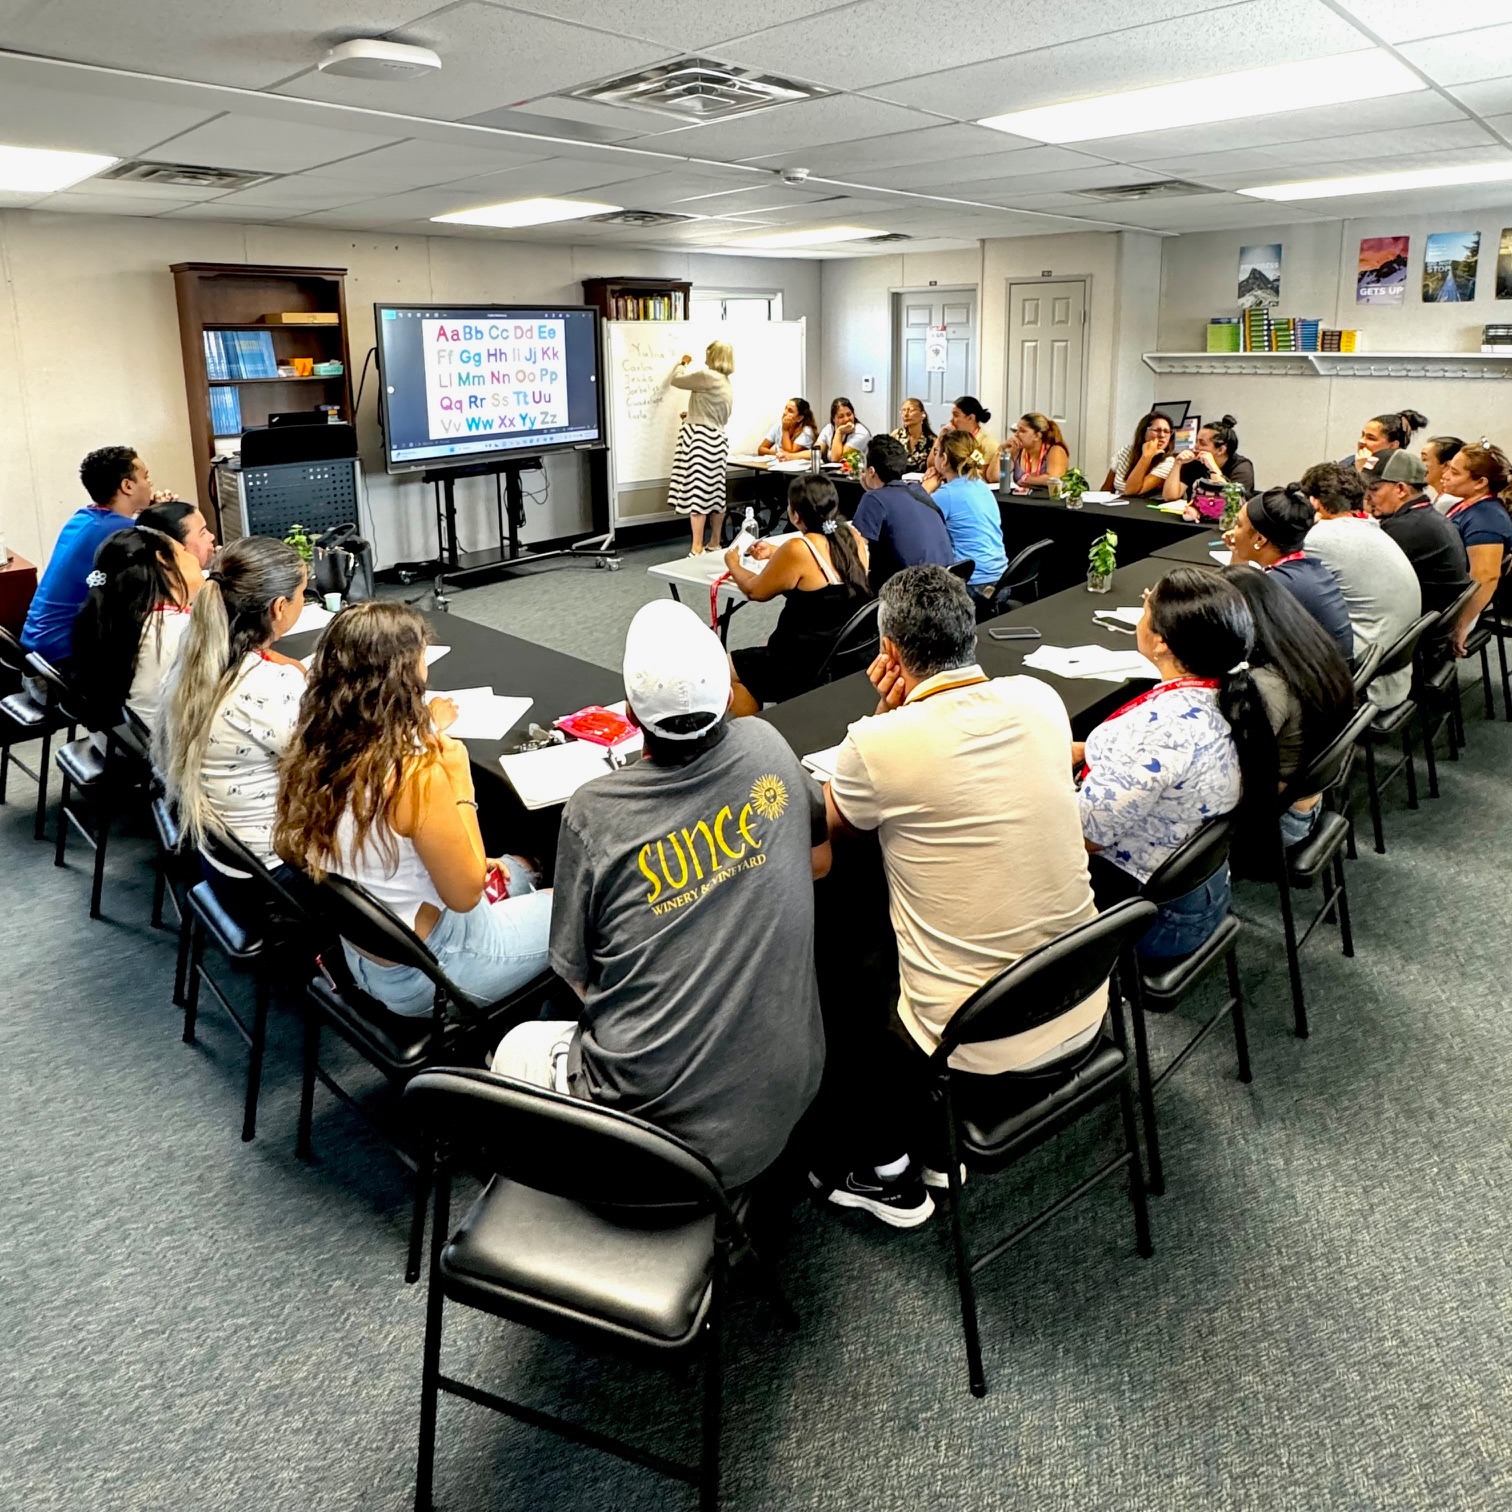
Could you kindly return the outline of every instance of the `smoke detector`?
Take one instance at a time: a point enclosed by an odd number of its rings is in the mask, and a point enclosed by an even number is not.
[[[330,50],[318,65],[319,70],[336,76],[381,81],[396,81],[439,71],[443,61],[434,51],[418,46],[374,39],[356,38],[340,44]]]

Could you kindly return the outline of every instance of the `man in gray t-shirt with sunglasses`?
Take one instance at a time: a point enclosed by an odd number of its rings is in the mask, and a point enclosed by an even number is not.
[[[640,609],[627,634],[624,668],[628,706],[645,733],[645,758],[589,782],[570,798],[563,814],[555,874],[550,963],[584,1000],[580,1021],[522,1024],[503,1038],[492,1069],[642,1117],[686,1141],[712,1162],[728,1187],[747,1183],[774,1162],[819,1088],[825,1049],[815,973],[813,879],[829,869],[824,797],[780,735],[759,720],[729,720],[729,661],[717,638],[685,606],[662,599]]]

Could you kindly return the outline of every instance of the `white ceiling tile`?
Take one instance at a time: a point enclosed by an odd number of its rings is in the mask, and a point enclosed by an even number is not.
[[[30,0],[5,15],[4,46],[8,49],[174,77],[249,88],[266,87],[314,65],[335,42],[358,36],[379,36],[434,7],[421,0],[346,0],[338,6],[325,0],[257,0],[253,5],[230,0],[144,0],[89,5],[87,18],[78,4],[48,4]]]
[[[316,127],[306,124],[230,113],[154,146],[153,155],[163,161],[279,173],[297,172],[395,143],[401,136]]]
[[[861,0],[815,20],[809,29],[808,45],[795,54],[793,28],[777,17],[762,16],[768,28],[720,48],[720,60],[809,80],[836,89],[863,89],[886,81],[912,78],[928,60],[920,48],[878,46],[878,38],[950,38],[962,23],[962,11],[956,0]],[[1009,73],[1020,73],[1019,56],[1110,31],[1108,0],[1059,0],[1053,7],[1040,0],[1001,0],[980,17],[967,48],[972,60],[1003,59]],[[1142,0],[1136,15],[1141,23],[1159,23],[1211,9],[1215,0]]]
[[[1485,117],[1512,111],[1512,78],[1502,78],[1451,87],[1450,93],[1468,108]]]
[[[1273,148],[1252,148],[1226,151],[1215,151],[1156,159],[1140,159],[1141,170],[1155,177],[1193,179],[1202,181],[1212,174],[1256,172],[1263,174],[1276,168],[1281,161],[1278,150]]]
[[[118,199],[122,197],[139,201],[143,204],[142,214],[155,213],[148,203],[155,200],[181,203],[187,201],[198,202],[215,199],[225,191],[221,188],[188,187],[180,185],[128,182],[95,177],[71,186],[68,192],[77,195],[92,195]]]
[[[940,166],[919,165],[886,175],[886,182],[891,187],[929,192],[942,192],[945,184],[957,188],[971,184],[1030,178],[1043,173],[1061,173],[1104,166],[1104,158],[1072,148],[1055,145],[1039,145],[1007,152],[965,157]]]
[[[230,221],[257,224],[289,220],[307,212],[297,207],[257,205],[239,201],[232,203],[222,200],[213,200],[197,204],[172,208],[164,212],[163,219],[192,219]]]
[[[1507,18],[1507,0],[1460,0],[1442,9],[1423,0],[1340,0],[1343,7],[1388,42],[1397,43],[1490,26]]]
[[[34,207],[41,210],[104,215],[143,216],[151,217],[191,203],[188,199],[175,201],[158,198],[145,199],[125,193],[116,195],[81,193],[73,191],[64,191],[47,196]]]
[[[164,137],[184,131],[212,117],[214,108],[200,109],[125,100],[111,89],[71,90],[0,80],[0,141],[8,145],[106,153],[126,157],[137,155]]]
[[[816,174],[844,177],[859,175],[868,169],[893,170],[925,164],[973,162],[984,155],[1000,155],[1017,144],[1026,149],[1038,144],[969,124],[951,123],[903,132],[870,137],[802,154],[802,164]],[[760,166],[783,166],[794,153],[777,153],[747,160]]]
[[[432,48],[443,58],[441,73],[398,83],[338,78],[313,72],[279,87],[277,92],[322,101],[456,121],[648,64],[668,56],[665,46],[638,42],[474,0],[464,0],[395,31],[390,39]]]
[[[1288,61],[1340,54],[1370,46],[1363,34],[1315,0],[1249,0],[1204,14],[1200,22],[1142,25],[1042,50],[1021,52],[1010,67],[998,62],[976,63],[877,87],[871,91],[880,98],[934,110],[961,120],[973,120],[1010,111]]]
[[[651,112],[556,94],[469,118],[469,123],[496,127],[548,131],[585,140],[620,141],[676,128],[681,123],[671,118]]]
[[[1403,45],[1402,54],[1438,82],[1447,85],[1499,79],[1512,72],[1512,24],[1505,24]]]
[[[520,151],[412,139],[312,170],[308,177],[331,178],[368,185],[368,193],[393,192],[429,186],[549,160],[552,151],[547,145],[521,144]]]
[[[927,129],[941,123],[934,117],[887,103],[852,95],[836,95],[774,107],[734,119],[697,126],[649,138],[634,140],[657,151],[733,161],[790,152],[794,163],[803,163],[806,153],[836,144],[879,135]]]
[[[623,195],[634,195],[634,181],[656,174],[663,165],[634,158],[607,157],[598,163],[562,158],[526,165],[505,171],[470,177],[448,185],[449,189],[470,197],[469,204],[482,204],[540,195],[587,195],[590,190],[593,198],[629,204]]]
[[[714,42],[742,35],[761,25],[795,22],[834,8],[837,0],[761,0],[759,22],[741,7],[690,6],[683,0],[617,0],[608,15],[601,0],[532,0],[528,8],[535,13],[589,26],[611,26],[622,35],[660,42],[674,53],[708,46]]]
[[[290,175],[220,196],[226,204],[250,204],[274,209],[287,208],[294,214],[319,209],[330,209],[375,197],[373,185],[334,178],[317,178],[311,175]]]

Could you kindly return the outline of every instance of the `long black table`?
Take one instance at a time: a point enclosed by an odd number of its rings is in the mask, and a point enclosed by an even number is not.
[[[1041,593],[1055,593],[1085,580],[1088,551],[1093,541],[1111,528],[1118,536],[1117,556],[1119,563],[1132,563],[1164,548],[1178,545],[1204,531],[1212,532],[1211,525],[1192,525],[1180,517],[1151,508],[1148,499],[1135,499],[1120,505],[1089,503],[1072,510],[1062,501],[1035,494],[1019,495],[1004,491],[998,494],[1006,550],[1010,558],[1025,546],[1048,537],[1056,543],[1041,567]]]
[[[1214,549],[1227,550],[1216,527],[1211,524],[1204,530],[1179,543],[1163,547],[1152,554],[1158,560],[1217,569],[1221,564],[1214,561],[1210,553]]]

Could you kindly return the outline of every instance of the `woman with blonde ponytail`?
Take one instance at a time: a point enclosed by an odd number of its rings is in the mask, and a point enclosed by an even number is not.
[[[1001,515],[996,495],[983,479],[989,458],[982,450],[978,438],[962,429],[947,428],[939,434],[924,483],[945,519],[956,561],[972,560],[975,566],[968,585],[979,608],[983,607],[1007,566]]]
[[[181,823],[196,845],[208,831],[229,831],[270,867],[280,864],[272,846],[280,762],[292,738],[306,681],[303,666],[271,648],[292,627],[302,610],[307,573],[302,559],[288,543],[264,537],[244,537],[225,547],[197,597],[167,691],[157,734],[155,755]],[[210,880],[218,885],[218,872],[211,865]]]

